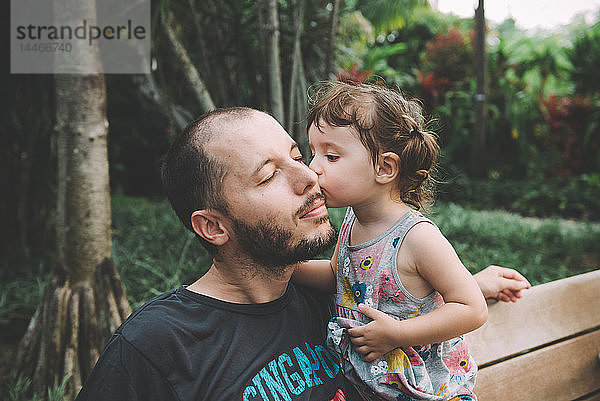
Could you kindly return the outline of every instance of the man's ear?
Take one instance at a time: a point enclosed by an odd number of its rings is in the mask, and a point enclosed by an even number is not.
[[[400,164],[399,156],[393,152],[386,152],[379,155],[377,162],[376,169],[376,181],[382,184],[386,184],[395,180],[399,174]]]
[[[210,210],[203,209],[195,211],[191,214],[191,224],[194,231],[196,233],[210,243],[219,246],[225,244],[229,239],[228,231],[222,223],[222,216],[220,213]]]

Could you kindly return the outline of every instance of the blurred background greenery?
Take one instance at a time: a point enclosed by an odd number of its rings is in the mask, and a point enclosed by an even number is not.
[[[486,143],[481,158],[484,176],[470,173],[472,131],[475,124],[476,85],[473,19],[439,13],[427,1],[411,0],[281,1],[276,2],[279,22],[285,119],[285,125],[309,157],[299,109],[292,101],[297,86],[305,93],[294,101],[301,105],[311,85],[328,78],[354,82],[377,82],[396,87],[420,100],[442,147],[437,202],[430,213],[472,273],[492,263],[516,268],[537,284],[600,267],[600,75],[600,14],[596,14],[590,24],[583,16],[553,30],[524,31],[511,19],[487,26],[486,55],[488,65]],[[183,125],[203,111],[161,26],[172,26],[217,106],[246,105],[271,112],[272,105],[264,36],[265,1],[233,0],[180,1],[152,0],[152,75],[106,75],[107,113],[109,124],[109,154],[113,219],[113,256],[133,308],[160,292],[197,279],[211,263],[202,249],[181,226],[163,197],[158,168],[170,142]],[[25,330],[55,262],[56,144],[53,76],[2,74],[1,146],[0,305],[0,376],[6,376],[15,346]],[[21,399],[27,380],[11,384],[7,399]],[[332,220],[339,225],[344,210],[331,210]],[[290,67],[301,53],[297,76]]]

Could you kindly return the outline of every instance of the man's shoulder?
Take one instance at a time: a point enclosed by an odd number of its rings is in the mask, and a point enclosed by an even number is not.
[[[151,344],[155,342],[160,342],[162,337],[169,334],[170,330],[188,317],[189,311],[193,309],[192,302],[181,295],[180,287],[166,292],[159,295],[150,300],[132,313],[118,329],[115,334],[119,335],[126,341],[134,345],[141,342],[145,344]]]
[[[333,314],[334,308],[334,296],[333,294],[297,284],[291,283],[297,295],[296,299],[299,300],[299,305],[297,306],[311,312],[308,317],[310,320],[322,325],[327,323]]]
[[[332,298],[333,294],[306,286],[296,283],[289,283],[294,289],[300,298],[320,302],[328,300]]]

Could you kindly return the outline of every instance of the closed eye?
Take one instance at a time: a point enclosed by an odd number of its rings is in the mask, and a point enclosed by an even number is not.
[[[265,179],[258,184],[261,185],[269,183],[273,178],[274,178],[278,171],[276,169],[274,172]]]

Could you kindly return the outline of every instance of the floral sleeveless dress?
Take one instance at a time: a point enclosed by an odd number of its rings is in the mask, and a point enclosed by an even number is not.
[[[405,215],[383,234],[365,243],[354,246],[349,245],[350,230],[355,219],[352,209],[348,208],[340,232],[337,273],[336,316],[329,322],[327,343],[340,357],[343,370],[346,376],[356,387],[366,400],[449,400],[455,398],[477,400],[473,392],[477,366],[470,354],[465,339],[461,336],[444,342],[417,346],[396,348],[374,362],[364,362],[352,347],[346,329],[369,323],[369,319],[358,310],[357,305],[363,303],[386,313],[399,320],[408,319],[429,313],[444,304],[443,297],[435,291],[423,298],[416,298],[403,287],[396,268],[396,256],[405,236],[414,225],[423,222],[434,224],[419,212],[412,210]]]

